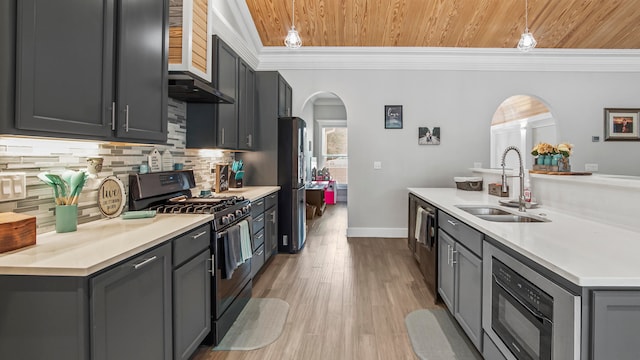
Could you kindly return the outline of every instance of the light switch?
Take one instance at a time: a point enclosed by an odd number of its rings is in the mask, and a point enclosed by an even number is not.
[[[26,173],[20,172],[0,172],[0,201],[6,201],[24,199],[26,196]]]
[[[382,169],[382,165],[380,161],[374,161],[373,166],[373,168],[377,170]]]

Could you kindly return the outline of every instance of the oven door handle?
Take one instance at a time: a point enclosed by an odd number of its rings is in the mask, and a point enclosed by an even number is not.
[[[532,308],[527,304],[523,301],[511,291],[493,274],[492,275],[493,279],[495,283],[499,286],[509,295],[534,316],[543,322],[545,321],[553,324],[552,320],[548,318],[538,310]]]

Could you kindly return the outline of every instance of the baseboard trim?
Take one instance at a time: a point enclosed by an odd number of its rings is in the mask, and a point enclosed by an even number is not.
[[[348,227],[347,230],[347,237],[364,237],[387,238],[407,238],[407,228],[366,228]]]

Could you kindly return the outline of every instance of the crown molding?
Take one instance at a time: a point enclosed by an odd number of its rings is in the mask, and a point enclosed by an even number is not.
[[[498,71],[607,72],[640,72],[640,50],[590,50],[568,49],[535,49],[525,54],[515,49],[437,48],[424,48],[404,47],[400,48],[360,47],[304,47],[297,49],[262,47],[258,55],[259,61],[258,70],[316,70],[320,69],[345,70],[469,70]]]

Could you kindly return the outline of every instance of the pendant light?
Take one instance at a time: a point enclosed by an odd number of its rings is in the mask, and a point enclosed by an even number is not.
[[[301,47],[302,43],[301,39],[295,27],[295,0],[292,0],[292,25],[290,30],[289,30],[284,42],[285,46],[289,48],[294,49]]]
[[[528,0],[525,0],[525,32],[521,36],[520,40],[517,46],[518,49],[523,52],[527,52],[535,47],[538,44],[533,36],[529,31],[528,24]]]

